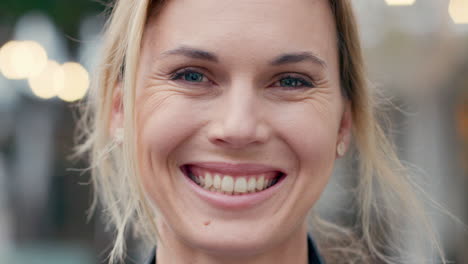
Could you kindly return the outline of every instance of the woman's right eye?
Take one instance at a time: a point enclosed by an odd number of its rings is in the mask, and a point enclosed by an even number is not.
[[[194,83],[198,83],[209,82],[208,78],[203,74],[193,70],[188,69],[184,69],[173,74],[170,78],[170,80],[181,80],[187,82]]]

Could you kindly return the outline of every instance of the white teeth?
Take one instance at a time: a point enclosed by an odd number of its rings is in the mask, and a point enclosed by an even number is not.
[[[256,176],[233,177],[229,175],[223,175],[216,173],[204,172],[203,174],[197,175],[190,174],[190,178],[196,182],[200,186],[208,191],[221,193],[229,195],[241,195],[247,193],[253,193],[261,191],[271,186],[273,179],[266,179],[264,174],[260,174],[259,176],[255,177]]]
[[[239,177],[241,178],[236,179],[234,189],[234,191],[239,193],[243,193],[247,192],[247,182],[245,178],[243,177]]]
[[[205,180],[206,176],[204,177],[197,177],[199,180],[199,185],[201,186],[205,186]]]
[[[220,189],[221,185],[221,179],[219,174],[215,174],[214,177],[213,184],[214,188],[219,189]]]
[[[254,192],[256,188],[256,181],[255,177],[251,177],[248,182],[247,187],[248,192]]]
[[[256,189],[258,190],[262,190],[264,187],[264,175],[263,175],[257,180],[256,185]]]
[[[234,189],[234,181],[232,177],[230,176],[224,176],[222,180],[221,186],[221,190],[227,193],[228,194],[232,193],[232,192]]]
[[[204,181],[204,185],[201,185],[206,189],[210,188],[213,184],[213,179],[210,173],[205,173]],[[203,178],[202,176],[201,178]]]
[[[265,179],[264,188],[264,189],[270,186],[270,184],[272,180],[271,179],[267,179],[266,181]]]

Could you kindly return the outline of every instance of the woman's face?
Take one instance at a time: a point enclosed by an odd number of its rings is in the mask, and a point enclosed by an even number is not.
[[[320,196],[331,174],[336,155],[336,144],[349,133],[349,122],[342,118],[346,107],[340,91],[335,25],[328,1],[322,0],[223,0],[171,0],[157,17],[153,17],[145,30],[137,76],[136,101],[138,152],[142,182],[158,213],[158,227],[162,236],[181,241],[188,246],[208,251],[238,254],[253,254],[286,240],[294,234],[305,232],[305,216]]]

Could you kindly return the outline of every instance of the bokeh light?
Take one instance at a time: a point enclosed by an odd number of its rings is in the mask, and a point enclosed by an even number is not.
[[[451,0],[449,6],[449,13],[453,21],[457,24],[468,24],[468,0]]]
[[[28,79],[29,86],[34,94],[38,97],[45,99],[51,98],[57,95],[60,90],[63,90],[64,86],[64,72],[61,66],[55,61],[49,60],[46,65],[39,74],[35,75]]]
[[[405,6],[412,5],[414,4],[416,0],[386,0],[387,5],[392,6]]]
[[[17,46],[19,42],[17,41],[10,41],[5,44],[5,46],[4,44],[0,50],[0,70],[5,77],[9,79],[16,79],[17,75],[14,68],[12,64],[12,55],[14,52],[15,47]]]
[[[0,71],[9,79],[23,79],[34,76],[41,72],[47,63],[47,54],[44,48],[39,43],[32,41],[10,41],[4,45],[0,51]]]
[[[62,89],[58,90],[57,95],[59,98],[65,101],[70,102],[78,100],[84,97],[89,87],[90,82],[89,75],[87,71],[83,66],[78,63],[72,62],[68,62],[61,66],[64,76],[64,81]]]

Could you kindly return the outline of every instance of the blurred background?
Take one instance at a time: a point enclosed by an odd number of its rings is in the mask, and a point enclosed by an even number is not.
[[[88,221],[86,215],[92,196],[89,175],[75,169],[86,167],[84,163],[70,161],[76,117],[74,106],[86,94],[100,47],[101,30],[104,20],[104,4],[89,0],[0,0],[0,264],[85,263],[102,263],[109,248],[111,235],[105,229],[98,214]],[[395,105],[387,110],[394,124],[391,131],[401,156],[416,171],[414,180],[425,187],[431,196],[464,222],[468,223],[468,99],[468,0],[354,0],[361,31],[370,80]],[[432,217],[440,234],[449,259],[457,263],[468,263],[468,234],[462,228],[444,215],[434,213]],[[345,186],[341,178],[348,174],[338,167],[320,202],[323,213],[340,215],[338,210],[347,198],[341,191]],[[129,263],[138,263],[147,252],[140,252],[137,241],[130,241]],[[409,248],[412,238],[407,238]]]

